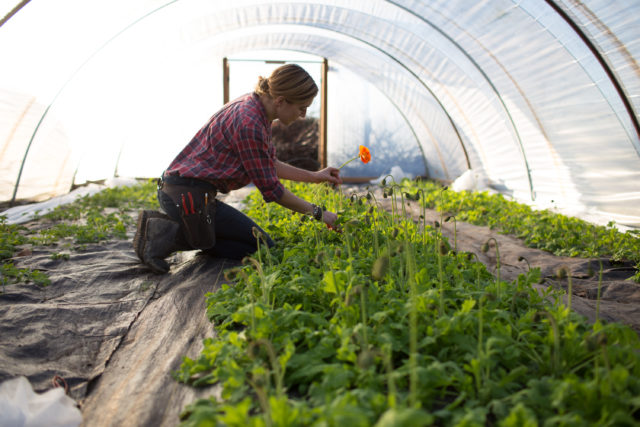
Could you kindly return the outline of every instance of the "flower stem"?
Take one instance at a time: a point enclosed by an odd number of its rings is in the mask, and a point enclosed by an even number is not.
[[[360,157],[358,156],[355,157],[347,161],[341,165],[338,169],[341,169],[349,163],[358,158]]]

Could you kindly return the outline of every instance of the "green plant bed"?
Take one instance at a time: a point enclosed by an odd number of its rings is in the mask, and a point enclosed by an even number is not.
[[[155,196],[155,184],[152,180],[132,186],[108,188],[94,195],[82,197],[72,203],[59,206],[52,211],[36,219],[35,225],[30,228],[20,225],[7,224],[6,217],[0,215],[0,259],[2,263],[0,270],[0,281],[3,286],[23,282],[32,282],[44,286],[51,284],[45,273],[27,268],[16,268],[12,259],[20,249],[58,245],[62,245],[65,249],[80,250],[87,244],[113,239],[127,239],[127,227],[133,225],[138,209],[158,209],[158,203]],[[55,258],[68,259],[68,254],[60,253],[51,256]],[[69,241],[73,244],[64,243]]]
[[[500,194],[490,194],[486,192],[453,191],[433,181],[417,181],[403,180],[400,187],[403,192],[415,195],[418,191],[422,197],[422,202],[427,208],[435,209],[448,215],[454,215],[456,219],[478,225],[488,226],[507,234],[515,235],[531,247],[542,249],[557,255],[588,258],[597,257],[610,257],[615,260],[627,260],[640,263],[640,230],[630,230],[624,233],[617,230],[613,221],[606,226],[595,225],[582,220],[545,210],[536,210],[527,205],[509,200]]]
[[[202,398],[183,411],[184,425],[276,426],[293,425],[407,426],[430,425],[630,425],[640,423],[640,342],[634,330],[616,323],[590,323],[561,303],[560,294],[549,289],[543,294],[531,286],[540,280],[540,271],[535,268],[510,283],[498,280],[470,253],[454,253],[436,228],[379,210],[371,192],[346,198],[322,185],[292,185],[293,192],[341,214],[341,233],[272,204],[264,204],[256,192],[247,199],[248,211],[278,244],[270,249],[263,245],[242,267],[226,271],[229,284],[207,296],[208,315],[215,325],[218,338],[205,340],[203,352],[197,359],[185,358],[176,379],[197,386],[219,383],[222,387],[222,401]]]

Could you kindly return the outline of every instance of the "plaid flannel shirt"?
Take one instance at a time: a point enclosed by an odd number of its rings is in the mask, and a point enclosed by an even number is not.
[[[164,174],[204,180],[214,184],[219,191],[225,193],[253,182],[262,194],[265,201],[270,202],[280,199],[284,193],[284,187],[277,177],[275,164],[276,160],[275,146],[271,142],[271,125],[257,94],[253,93],[243,96],[227,104],[210,119],[171,163]]]

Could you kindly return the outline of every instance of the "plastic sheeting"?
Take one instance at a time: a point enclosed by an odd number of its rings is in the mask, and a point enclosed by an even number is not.
[[[485,174],[491,187],[521,201],[640,227],[640,144],[638,122],[640,83],[640,3],[567,0],[408,1],[359,0],[303,1],[138,1],[86,2],[67,0],[54,3],[31,1],[0,28],[0,169],[0,197],[4,199],[42,197],[67,191],[72,183],[114,176],[156,176],[202,124],[222,103],[221,58],[261,50],[289,50],[329,58],[329,160],[334,165],[351,156],[352,148],[370,138],[376,163],[372,176],[399,163],[413,173],[452,182],[470,168]],[[355,169],[344,173],[369,174]]]

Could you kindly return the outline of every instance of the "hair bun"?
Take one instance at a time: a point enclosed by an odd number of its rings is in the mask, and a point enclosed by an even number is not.
[[[270,90],[269,79],[262,76],[259,76],[257,88],[259,93],[268,94],[269,94]]]

